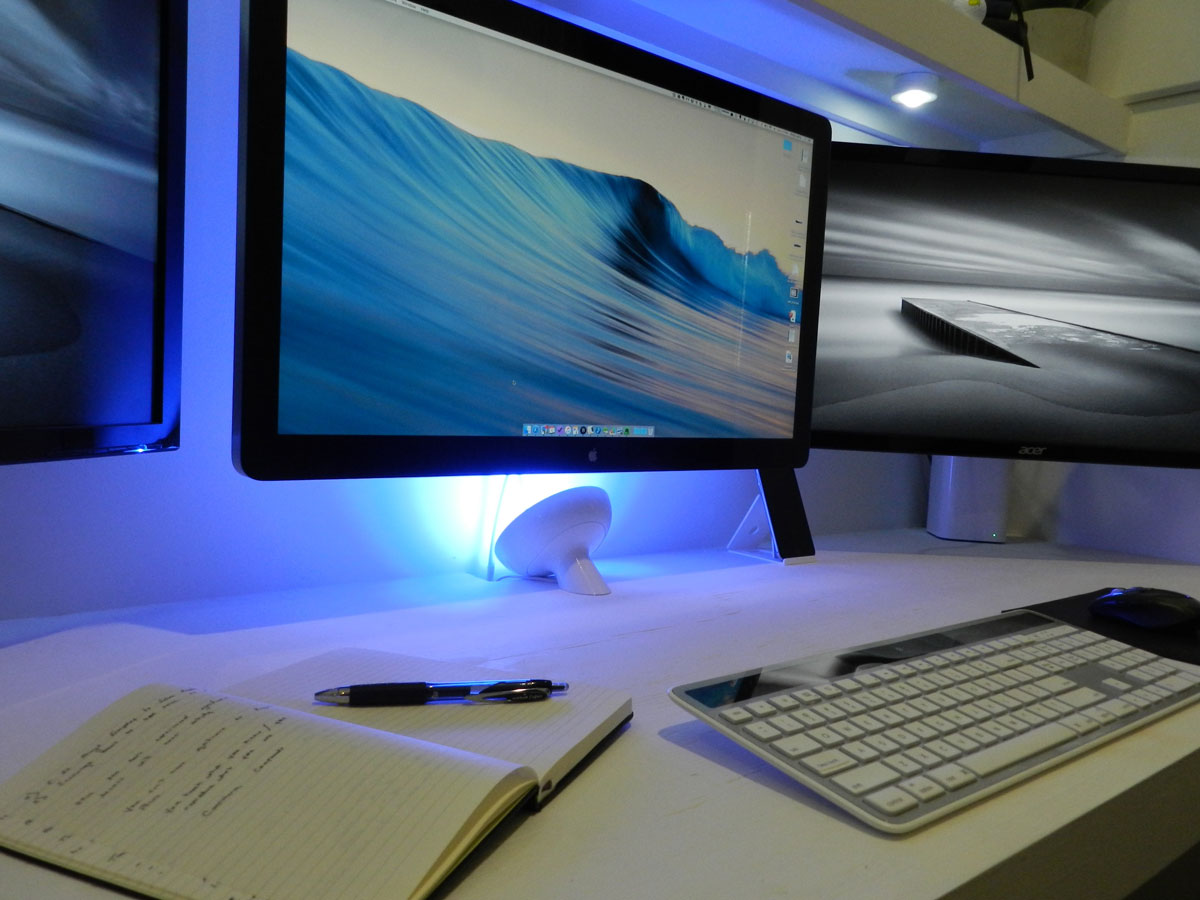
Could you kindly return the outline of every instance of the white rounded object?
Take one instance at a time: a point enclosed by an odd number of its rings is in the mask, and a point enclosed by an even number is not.
[[[519,575],[536,577],[553,575],[562,589],[575,593],[594,595],[609,594],[610,590],[589,556],[606,536],[611,523],[611,503],[606,492],[598,487],[586,486],[569,489],[550,496],[521,513],[502,533],[495,544],[496,556],[502,564]]]

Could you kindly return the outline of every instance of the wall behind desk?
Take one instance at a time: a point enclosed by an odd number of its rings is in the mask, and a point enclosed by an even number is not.
[[[0,468],[0,618],[52,615],[151,603],[173,602],[319,584],[361,582],[465,570],[469,563],[464,531],[479,527],[476,503],[461,479],[425,479],[360,482],[257,483],[236,474],[230,459],[234,310],[238,0],[199,0],[191,5],[187,237],[185,254],[182,447],[176,452]],[[614,498],[614,528],[599,557],[724,546],[756,492],[751,472],[633,474],[596,479]],[[818,451],[800,476],[811,523],[818,534],[922,525],[928,467],[920,457]],[[1076,480],[1072,510],[1091,504],[1086,518],[1096,533],[1112,510],[1098,510],[1095,498],[1126,495],[1148,513],[1154,495],[1163,500],[1143,543],[1159,539],[1173,552],[1200,546],[1200,480],[1187,473],[1145,475],[1117,470]],[[1183,526],[1170,528],[1171,509]]]
[[[236,473],[231,462],[239,19],[238,0],[202,0],[191,4],[191,26],[181,449],[171,453],[0,467],[0,618],[36,616],[229,595],[307,585],[377,580],[465,570],[480,526],[476,491],[462,479],[424,479],[359,482],[256,483]],[[596,480],[613,496],[615,524],[599,555],[616,556],[725,545],[753,498],[756,484],[750,472],[624,474]],[[832,456],[811,470],[813,520],[835,530],[915,524],[921,515],[920,462],[901,458],[881,462]]]

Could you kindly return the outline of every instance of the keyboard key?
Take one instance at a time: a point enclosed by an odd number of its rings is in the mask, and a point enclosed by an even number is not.
[[[874,733],[882,730],[886,727],[885,723],[871,714],[866,713],[852,717],[850,720],[853,724],[869,733]]]
[[[924,747],[944,760],[951,760],[956,758],[961,755],[961,751],[952,745],[943,740],[939,739],[928,742]]]
[[[809,755],[821,749],[821,744],[804,734],[788,734],[787,738],[781,738],[771,745],[773,750],[780,752],[790,760],[796,760],[800,757]]]
[[[908,723],[904,726],[906,730],[910,732],[922,740],[929,740],[938,738],[941,733],[923,721],[914,721]]]
[[[831,780],[854,795],[861,795],[900,780],[901,776],[895,771],[881,762],[875,762],[835,775]]]
[[[865,801],[873,807],[886,815],[895,816],[902,814],[918,806],[917,800],[910,794],[896,787],[889,787],[866,796]]]
[[[884,758],[883,762],[903,775],[908,776],[912,776],[921,773],[924,767],[905,753],[897,753]]]
[[[857,764],[853,758],[838,750],[825,750],[801,758],[802,764],[821,776],[828,777],[848,769],[854,768]]]
[[[1025,732],[1029,730],[1030,725],[1015,716],[1006,714],[1007,715],[998,716],[995,721],[1015,732]]]
[[[926,776],[917,776],[901,781],[898,786],[915,796],[920,800],[929,802],[945,794],[946,790],[936,782]]]
[[[974,725],[963,729],[962,735],[970,738],[978,744],[985,746],[995,743],[999,738],[978,725]]]
[[[846,714],[861,714],[868,709],[856,700],[850,697],[841,697],[831,702]]]
[[[943,735],[952,733],[957,730],[957,726],[946,718],[940,715],[932,715],[927,717],[923,721],[924,724],[936,730],[938,733]]]
[[[836,746],[844,741],[844,737],[827,726],[822,726],[806,732],[810,737],[825,746]]]
[[[1135,714],[1138,710],[1137,706],[1120,698],[1114,698],[1099,705],[1119,719]]]
[[[902,727],[895,727],[883,732],[883,736],[887,737],[896,744],[902,747],[910,747],[919,745],[922,740],[909,730]]]
[[[1079,687],[1074,690],[1061,695],[1057,698],[1077,709],[1081,709],[1107,699],[1104,694],[1091,688],[1083,687]]]
[[[1005,741],[963,757],[959,763],[980,777],[985,777],[1076,738],[1076,732],[1058,722],[1051,722]]]
[[[900,749],[902,745],[881,734],[877,734],[866,737],[864,742],[878,751],[882,753],[890,753]]]
[[[978,749],[981,746],[975,741],[961,733],[951,734],[946,736],[945,741],[961,751],[968,752]]]
[[[862,762],[872,761],[878,759],[880,755],[879,752],[861,741],[852,741],[842,745],[841,750],[847,754]]]
[[[802,734],[784,737],[772,743],[771,747],[792,760],[821,750],[821,745],[812,739]]]
[[[862,737],[867,733],[863,730],[847,720],[832,723],[829,727],[831,730],[835,731],[845,739],[857,739]]]
[[[828,702],[824,702],[812,708],[814,712],[816,712],[827,720],[832,721],[847,717],[846,712],[833,704]]]
[[[1010,737],[1014,734],[1013,730],[996,721],[988,721],[981,723],[980,728],[1000,739],[1004,739]]]
[[[1196,685],[1196,681],[1190,674],[1184,673],[1179,673],[1165,678],[1155,683],[1155,686],[1169,691],[1173,693],[1181,693]]]
[[[1083,735],[1095,730],[1099,727],[1099,723],[1093,719],[1078,713],[1072,713],[1059,720],[1060,723],[1070,728],[1078,734]]]
[[[927,776],[948,790],[957,790],[966,786],[976,780],[976,776],[960,765],[951,763],[929,771]]]
[[[755,721],[745,727],[745,731],[753,737],[761,741],[769,741],[782,735],[782,732],[775,728],[767,722],[763,721]]]
[[[911,748],[905,751],[905,754],[917,762],[924,767],[940,765],[944,760],[942,757],[930,751],[925,746]]]
[[[797,720],[789,714],[782,714],[767,720],[769,724],[784,734],[792,734],[803,730],[804,726]]]
[[[826,724],[827,719],[812,709],[798,709],[789,714],[793,717],[807,727],[816,727]]]
[[[1102,725],[1109,724],[1116,721],[1117,717],[1102,706],[1098,705],[1081,710],[1082,714],[1093,719]]]

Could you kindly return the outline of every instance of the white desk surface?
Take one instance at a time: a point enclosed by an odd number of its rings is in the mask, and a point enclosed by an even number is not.
[[[7,777],[105,703],[150,680],[216,689],[333,647],[370,647],[612,686],[633,694],[635,715],[631,725],[542,811],[486,845],[437,895],[455,900],[640,897],[681,898],[1045,897],[1099,900],[1123,896],[1200,839],[1200,704],[914,834],[893,838],[868,830],[670,703],[666,691],[678,683],[967,620],[1112,584],[1147,584],[1200,593],[1200,566],[1033,558],[1016,548],[990,556],[821,551],[813,562],[787,567],[723,554],[606,563],[612,595],[581,598],[546,585],[512,580],[489,584],[468,575],[270,594],[59,621],[70,627],[24,641],[31,622],[0,622],[0,778]],[[0,896],[68,900],[121,896],[106,888],[0,853]]]

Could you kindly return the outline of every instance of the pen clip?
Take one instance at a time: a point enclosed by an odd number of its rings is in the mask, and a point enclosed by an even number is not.
[[[486,686],[468,695],[468,699],[474,702],[525,702],[547,700],[550,695],[550,691],[542,687],[520,682],[498,682]]]
[[[481,686],[478,690],[472,690],[466,699],[475,702],[527,702],[548,700],[554,691],[566,691],[567,684],[558,684],[542,679],[532,679],[524,681],[501,681]]]

